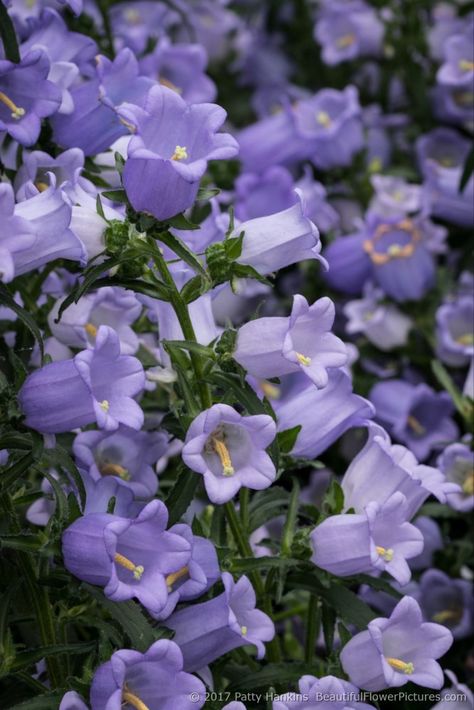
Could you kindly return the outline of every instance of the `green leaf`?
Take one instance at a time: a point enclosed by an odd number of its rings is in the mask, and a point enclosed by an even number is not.
[[[78,492],[82,508],[84,508],[86,501],[86,493],[83,480],[75,463],[66,450],[58,444],[57,444],[55,449],[46,449],[44,454],[50,467],[61,470],[61,469],[69,474],[73,481]]]
[[[170,227],[181,230],[195,230],[200,229],[200,226],[193,223],[183,214],[179,214],[165,221]]]
[[[91,288],[95,289],[100,287],[117,286],[138,293],[149,296],[152,298],[167,302],[170,300],[170,289],[164,284],[155,279],[153,282],[137,279],[129,279],[117,276],[112,276],[98,279],[91,284]]]
[[[31,333],[36,340],[38,342],[42,360],[44,357],[44,346],[41,332],[32,316],[23,308],[18,304],[16,302],[11,294],[4,284],[0,283],[0,304],[3,304],[12,310]]]
[[[384,592],[399,600],[404,596],[398,592],[387,580],[379,577],[374,577],[370,575],[366,574],[360,574],[355,577],[354,581],[359,584],[365,584],[369,586],[378,591]]]
[[[180,294],[184,301],[188,304],[192,302],[208,291],[212,286],[210,279],[201,275],[197,275],[186,282],[186,283],[181,290]]]
[[[121,203],[126,203],[128,202],[126,193],[124,189],[116,189],[114,190],[107,190],[102,192],[101,195],[106,198],[114,202]]]
[[[176,348],[184,350],[195,353],[203,357],[211,359],[215,359],[215,354],[212,348],[200,344],[194,341],[182,340],[165,340],[161,341],[164,346],[171,348]]]
[[[323,633],[325,643],[328,654],[329,652],[330,654],[333,648],[334,640],[336,617],[334,609],[326,604],[323,604],[322,609],[322,613],[321,617]]]
[[[239,278],[248,278],[256,280],[265,285],[271,286],[271,282],[257,271],[252,266],[238,263],[233,263],[233,275]]]
[[[339,482],[333,479],[329,489],[324,498],[323,507],[324,512],[334,515],[341,513],[344,506],[344,493]]]
[[[207,201],[217,196],[221,191],[219,188],[211,188],[201,187],[198,191],[196,199],[202,201]]]
[[[17,671],[34,664],[38,662],[43,658],[64,654],[83,654],[88,653],[95,649],[96,645],[96,640],[87,642],[74,644],[60,644],[49,646],[44,646],[34,649],[18,653],[10,668],[12,672]]]
[[[14,25],[6,7],[1,0],[0,1],[0,35],[3,45],[5,57],[8,60],[14,63],[20,63],[20,55],[18,43]]]
[[[0,598],[0,655],[3,655],[6,642],[8,625],[7,624],[8,614],[10,603],[13,597],[22,581],[21,579],[14,579]]]
[[[181,238],[168,232],[160,232],[155,238],[170,248],[173,252],[193,269],[197,273],[206,278],[208,278],[206,271],[200,261],[184,242]]]
[[[257,671],[249,673],[239,673],[238,680],[233,682],[228,689],[231,693],[241,689],[244,692],[258,688],[263,688],[268,689],[269,686],[278,686],[295,683],[304,675],[313,674],[315,669],[314,664],[309,664],[297,661],[293,662],[289,662],[268,664]]]
[[[96,211],[102,219],[106,220],[105,214],[104,212],[100,194],[98,194],[96,200]]]
[[[183,469],[176,480],[175,484],[166,498],[165,502],[169,512],[169,525],[171,526],[179,521],[188,508],[192,500],[200,478],[198,474],[188,469]]]
[[[29,552],[36,552],[44,545],[44,541],[42,537],[29,531],[25,531],[24,533],[16,535],[0,535],[0,548],[21,550]]]
[[[469,181],[471,176],[474,172],[474,146],[472,146],[471,149],[466,158],[459,184],[459,192],[462,194]]]
[[[30,699],[26,700],[8,708],[8,710],[52,710],[52,708],[57,708],[65,692],[65,688],[59,691],[48,692],[43,695],[40,695]]]
[[[2,472],[0,479],[0,490],[5,491],[17,482],[17,481],[33,464],[37,460],[33,452],[30,452],[11,466]]]
[[[256,570],[265,569],[287,569],[292,567],[296,567],[301,564],[301,560],[277,557],[262,556],[257,558],[236,558],[232,559],[229,569],[235,573],[242,574]]]
[[[231,260],[235,260],[239,258],[241,254],[242,250],[243,241],[244,235],[244,231],[237,237],[233,237],[228,239],[224,241],[225,249],[227,257]]]
[[[273,486],[266,490],[258,492],[254,495],[249,505],[249,532],[252,532],[263,525],[270,520],[276,517],[282,513],[288,504],[289,498],[289,493],[284,489],[278,486]]]
[[[283,454],[290,453],[294,447],[299,433],[302,427],[300,424],[295,427],[282,431],[277,434],[277,440],[280,451]]]
[[[290,557],[297,519],[300,487],[297,480],[294,477],[293,482],[293,486],[291,494],[286,518],[283,529],[282,535],[281,552],[284,557]]]
[[[433,360],[431,364],[433,373],[441,385],[450,395],[456,408],[461,415],[470,422],[473,412],[473,408],[469,400],[462,396],[461,392],[457,388],[450,375],[446,369],[439,360]]]
[[[61,521],[67,520],[69,516],[69,507],[66,495],[61,485],[55,477],[45,469],[43,470],[35,467],[37,472],[46,478],[51,486],[56,500],[56,509],[55,513],[57,518]]]

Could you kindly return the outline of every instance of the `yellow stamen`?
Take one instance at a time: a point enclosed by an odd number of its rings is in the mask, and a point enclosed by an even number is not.
[[[399,659],[395,658],[389,658],[384,659],[389,663],[389,665],[397,671],[402,672],[410,676],[414,671],[414,666],[412,662],[407,663]]]
[[[381,159],[378,157],[374,157],[370,162],[368,168],[369,172],[372,173],[376,173],[380,172],[383,166]]]
[[[410,428],[418,435],[423,435],[426,431],[425,427],[413,416],[411,415],[407,417],[407,422]]]
[[[461,71],[470,72],[470,71],[474,71],[474,62],[472,61],[462,59],[462,60],[459,61],[459,67]]]
[[[35,183],[35,185],[39,192],[43,192],[47,190],[49,186],[48,185],[48,184],[42,181],[39,181]]]
[[[354,44],[355,40],[356,39],[354,34],[350,33],[342,36],[336,40],[336,44],[338,48],[346,48]]]
[[[310,357],[304,355],[298,352],[295,352],[296,356],[300,364],[301,364],[306,367],[310,365],[312,361]]]
[[[241,632],[243,636],[246,636],[248,631],[248,627],[244,626],[241,626]]]
[[[316,115],[316,121],[321,125],[327,128],[331,125],[331,119],[328,113],[324,111],[319,111]]]
[[[148,706],[137,696],[125,689],[122,695],[122,699],[123,703],[131,705],[136,710],[149,710]]]
[[[402,252],[402,246],[398,244],[392,244],[394,245],[390,245],[387,251],[388,254],[392,257],[399,256]]]
[[[4,92],[0,91],[0,100],[11,112],[11,117],[18,120],[26,114],[25,109],[16,105]]]
[[[462,487],[463,490],[466,495],[473,495],[474,493],[474,468],[473,470],[468,472],[463,484]]]
[[[456,343],[463,345],[473,345],[474,343],[474,334],[472,333],[466,333],[456,338]]]
[[[180,161],[189,158],[186,147],[182,146],[176,145],[175,150],[172,156],[171,155],[171,160],[178,161]]]
[[[110,407],[109,401],[104,399],[103,401],[99,403],[99,405],[102,409],[104,412],[108,412]]]
[[[229,451],[226,445],[222,440],[215,436],[212,436],[212,445],[214,450],[218,455],[223,468],[223,476],[232,476],[235,472],[232,463]]]
[[[118,464],[106,462],[99,467],[99,470],[102,476],[117,476],[124,480],[130,480],[130,474],[127,469]]]
[[[386,562],[390,562],[393,558],[394,552],[394,550],[390,548],[387,549],[381,546],[376,546],[376,550],[379,556],[381,556]]]
[[[92,323],[89,322],[85,324],[84,328],[86,332],[90,337],[95,338],[97,335],[97,331],[98,331],[97,327],[92,324]]]
[[[124,568],[132,572],[135,579],[140,580],[142,575],[144,572],[144,567],[141,565],[136,565],[126,557],[119,553],[115,553],[114,558],[115,562]]]
[[[166,581],[168,592],[172,592],[174,583],[183,577],[188,575],[189,569],[186,565],[175,573],[170,574],[166,577]]]
[[[460,615],[458,611],[452,610],[446,609],[448,610],[443,610],[433,615],[432,620],[437,623],[443,623],[451,620],[458,619]]]
[[[269,399],[275,399],[273,400],[279,399],[280,395],[280,388],[276,385],[264,380],[260,382],[260,386],[265,396]]]
[[[163,86],[172,90],[179,94],[183,93],[182,92],[182,89],[177,86],[172,82],[168,79],[162,76],[159,76],[158,79],[159,83]]]

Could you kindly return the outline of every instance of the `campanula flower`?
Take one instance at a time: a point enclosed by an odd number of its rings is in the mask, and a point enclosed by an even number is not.
[[[460,34],[448,38],[444,46],[445,62],[442,64],[437,73],[437,80],[440,84],[458,89],[464,89],[469,90],[473,86],[474,80],[474,51],[470,36]]]
[[[78,693],[74,691],[68,691],[63,697],[59,706],[59,710],[89,710],[87,705]]]
[[[206,170],[208,160],[233,158],[239,149],[234,138],[227,133],[216,133],[226,119],[226,111],[216,104],[196,104],[189,106],[175,91],[156,84],[148,93],[143,110],[132,106],[122,108],[121,114],[134,128],[132,138],[128,146],[127,158],[123,174],[123,183],[129,199],[134,209],[151,213],[159,220],[164,220],[185,210],[192,205],[196,197],[200,181]]]
[[[303,296],[295,294],[290,317],[269,317],[255,319],[241,326],[238,332],[236,348],[233,354],[234,359],[247,370],[248,374],[261,379],[273,378],[299,371],[305,375],[320,389],[328,384],[328,369],[344,365],[347,360],[347,350],[343,342],[330,332],[334,322],[335,310],[333,302],[327,297],[319,299],[310,306]]]
[[[81,580],[104,587],[104,594],[113,601],[122,601],[136,597],[150,612],[159,613],[165,607],[168,595],[168,580],[188,564],[192,547],[187,539],[171,530],[166,532],[168,513],[162,501],[154,500],[145,506],[135,519],[126,518],[106,513],[92,513],[76,519],[64,532],[62,538],[62,552],[66,568]]]
[[[444,474],[447,480],[459,486],[459,490],[448,494],[447,497],[447,503],[453,508],[462,512],[468,512],[474,508],[474,453],[467,444],[456,443],[448,446],[439,457],[437,461],[437,465]]]
[[[383,292],[379,289],[373,288],[369,283],[364,290],[364,298],[347,302],[342,309],[348,321],[345,328],[348,334],[362,334],[381,351],[388,351],[406,344],[408,339],[408,334],[413,326],[413,321],[392,304],[383,302]]]
[[[326,6],[322,11],[314,32],[315,39],[322,45],[322,60],[329,65],[334,65],[363,56],[377,56],[381,53],[384,30],[384,26],[373,8],[363,2],[350,2]]]
[[[272,710],[325,710],[329,702],[332,710],[373,710],[373,706],[358,701],[359,689],[350,683],[334,676],[326,676],[319,678],[309,675],[305,675],[299,681],[298,685],[299,693],[292,692],[287,694],[279,695],[277,699],[273,701]]]
[[[432,707],[431,710],[470,710],[474,705],[474,695],[467,685],[460,683],[454,673],[446,669],[445,674],[451,682],[452,686],[441,691],[441,700]],[[457,700],[453,700],[456,695]]]
[[[413,570],[423,570],[433,565],[433,561],[434,553],[443,548],[443,543],[441,531],[437,522],[432,518],[425,516],[418,516],[414,521],[414,526],[420,530],[423,536],[424,542],[424,547],[422,552],[415,557],[410,559],[410,568]],[[451,494],[448,494],[448,501]]]
[[[248,172],[241,175],[235,180],[235,215],[238,220],[244,221],[273,214],[289,208],[295,203],[294,181],[290,172],[282,166],[276,165],[269,168],[261,174]]]
[[[109,661],[99,667],[94,676],[91,688],[91,710],[103,710],[107,708],[121,708],[125,706],[141,710],[198,710],[204,706],[206,696],[205,687],[201,680],[189,673],[183,672],[183,656],[176,642],[166,640],[158,640],[144,653],[126,649],[115,652]]]
[[[273,639],[275,632],[273,622],[265,613],[255,608],[256,598],[252,585],[246,576],[241,577],[235,583],[231,574],[225,572],[221,575],[225,591],[209,601],[187,607],[175,613],[165,622],[175,633],[174,639],[182,651],[184,660],[184,668],[189,671],[199,670],[216,659],[233,649],[245,645],[254,645],[257,649],[257,658],[262,658],[265,653],[264,643]]]
[[[410,581],[411,573],[406,560],[421,554],[423,547],[423,535],[415,526],[407,522],[408,507],[407,500],[402,493],[396,492],[385,502],[381,504],[374,501],[367,504],[363,514],[346,514],[330,516],[314,529],[310,536],[313,549],[312,561],[319,567],[341,577],[367,572],[374,573],[386,571],[402,586]]]
[[[352,682],[359,687],[371,691],[379,691],[385,688],[402,686],[410,682],[429,688],[440,689],[444,683],[443,672],[436,659],[445,654],[454,641],[451,632],[440,624],[423,622],[422,613],[418,604],[413,598],[405,596],[396,606],[389,618],[378,618],[368,623],[368,629],[357,634],[343,647],[340,655],[342,666]]]
[[[428,569],[420,578],[419,592],[417,597],[425,619],[444,625],[451,631],[455,639],[464,638],[470,636],[474,627],[474,607],[473,586],[472,582],[464,579],[454,579],[438,569]]]
[[[422,189],[420,185],[407,183],[403,178],[376,174],[372,176],[370,180],[375,192],[369,206],[370,211],[381,216],[385,216],[400,215],[401,212],[408,215],[419,211],[421,207]]]
[[[29,221],[23,217],[15,215],[14,211],[15,207],[15,202],[12,187],[7,183],[0,183],[0,217],[2,225],[2,230],[0,236],[0,281],[7,282],[12,281],[15,276],[15,262],[23,252],[25,259],[37,238],[33,225]]]
[[[420,460],[425,460],[432,450],[440,449],[446,444],[457,438],[458,428],[453,419],[454,407],[450,395],[446,392],[436,392],[424,383],[415,385],[402,380],[393,379],[375,384],[370,392],[369,397],[376,409],[376,417],[389,431],[397,440],[408,446],[416,457]]]
[[[474,355],[474,303],[472,297],[466,296],[440,306],[436,313],[436,325],[437,355],[445,363],[453,367],[461,367],[470,364]]]
[[[59,433],[89,424],[95,421],[99,427],[113,432],[122,424],[138,430],[143,425],[143,412],[133,398],[144,389],[145,377],[141,363],[134,357],[121,355],[119,341],[115,332],[107,326],[99,326],[94,347],[80,352],[72,359],[49,364],[35,371],[27,377],[18,395],[21,408],[26,417],[25,425],[44,433]]]
[[[115,432],[99,431],[90,431],[82,432],[76,436],[73,445],[74,454],[79,468],[87,471],[93,480],[97,481],[106,476],[118,477],[125,485],[130,487],[138,498],[150,498],[155,494],[158,488],[158,479],[153,467],[168,449],[168,436],[163,432],[136,431],[125,426],[120,426]]]
[[[267,488],[275,480],[276,472],[274,464],[265,450],[275,438],[276,426],[272,418],[267,415],[242,416],[233,408],[225,404],[217,404],[197,415],[188,430],[182,454],[183,461],[190,468],[203,476],[207,494],[213,503],[221,504],[232,499],[242,486],[257,490]]]

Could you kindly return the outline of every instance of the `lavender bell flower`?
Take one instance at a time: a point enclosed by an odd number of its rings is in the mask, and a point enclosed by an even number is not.
[[[74,454],[79,468],[87,470],[93,480],[97,481],[106,476],[118,477],[123,483],[131,488],[136,496],[140,498],[149,498],[155,495],[158,488],[158,479],[153,467],[168,449],[168,436],[163,432],[155,432],[137,431],[121,425],[115,432],[110,433],[106,431],[90,431],[82,432],[76,436],[73,445]]]
[[[456,443],[447,447],[439,457],[437,461],[437,465],[444,474],[447,480],[459,486],[459,491],[447,494],[447,503],[453,508],[462,512],[468,512],[474,508],[474,453],[467,444]]]
[[[37,370],[28,376],[18,395],[21,408],[26,417],[25,425],[44,433],[59,433],[89,424],[95,421],[99,427],[111,431],[116,430],[121,423],[139,431],[143,423],[143,412],[133,398],[144,389],[145,377],[141,363],[134,357],[121,355],[118,337],[112,329],[106,326],[99,326],[94,348],[79,352],[73,359],[49,364]]]
[[[319,254],[321,250],[321,244],[317,227],[304,215],[304,205],[300,193],[295,190],[295,201],[293,205],[281,212],[266,216],[252,219],[239,224],[231,236],[238,237],[243,231],[242,251],[237,260],[238,263],[250,265],[262,275],[266,275],[295,263],[311,259],[317,259],[326,265],[325,261]]]
[[[315,38],[322,46],[322,60],[329,65],[334,65],[363,56],[377,56],[381,53],[384,30],[384,26],[378,17],[374,9],[362,2],[349,2],[324,9],[316,25],[314,33]]]
[[[82,698],[77,692],[73,691],[68,691],[63,697],[59,706],[59,710],[88,710],[88,707]]]
[[[128,155],[123,173],[123,183],[132,206],[138,211],[147,211],[160,220],[164,220],[183,211],[192,205],[196,197],[200,181],[206,170],[208,160],[233,158],[239,149],[234,138],[228,134],[217,132],[226,118],[226,113],[221,107],[214,104],[195,104],[190,106],[175,92],[162,86],[154,86],[148,93],[143,110],[131,106],[122,108],[120,113],[134,128],[134,134],[128,146]]]
[[[134,650],[123,649],[114,653],[110,661],[100,666],[94,676],[91,688],[91,710],[120,710],[123,706],[138,710],[192,710],[202,708],[206,699],[205,685],[196,677],[183,671],[183,656],[177,644],[168,640],[158,640],[144,654]]]
[[[233,408],[225,404],[216,404],[198,415],[191,424],[187,433],[182,453],[183,462],[191,469],[203,475],[205,488],[210,500],[214,503],[221,504],[232,499],[242,486],[256,490],[267,488],[275,480],[276,474],[275,466],[265,450],[276,437],[276,424],[269,415],[242,416]]]
[[[388,351],[406,344],[408,339],[408,334],[413,326],[413,321],[392,304],[382,303],[383,295],[382,290],[373,288],[369,285],[364,291],[364,299],[347,302],[343,308],[344,315],[348,318],[345,331],[349,334],[362,334],[380,350]]]
[[[11,186],[7,183],[0,183],[0,216],[2,223],[2,230],[0,236],[0,281],[7,282],[12,281],[15,276],[15,262],[23,252],[26,257],[37,238],[32,224],[28,222],[25,218],[14,214],[15,204],[13,190]]]
[[[372,405],[365,399],[353,393],[351,379],[342,369],[330,369],[328,385],[322,389],[318,389],[302,375],[290,375],[287,384],[283,386],[281,396],[272,403],[277,416],[278,432],[298,426],[302,426],[292,450],[292,456],[313,459],[324,451],[346,431],[352,427],[364,425],[374,412]]]
[[[446,503],[448,494],[458,489],[457,485],[447,482],[444,476],[438,469],[420,464],[411,451],[400,445],[392,445],[389,436],[383,428],[373,423],[368,423],[368,439],[364,447],[352,461],[343,478],[341,484],[344,495],[344,507],[346,511],[352,508],[358,513],[363,511],[369,502],[376,501],[380,504],[387,501],[397,490],[404,494],[408,503],[407,520],[410,520],[428,497],[433,494],[440,502]]]
[[[0,58],[0,132],[5,131],[22,145],[29,146],[36,142],[40,132],[42,119],[51,115],[57,111],[61,102],[61,90],[47,78],[50,66],[47,55],[40,49],[32,49],[21,60],[18,64]]]
[[[78,302],[69,306],[64,312],[59,323],[55,322],[58,316],[59,310],[63,300],[57,300],[48,316],[48,324],[54,336],[61,342],[73,348],[82,348],[93,346],[97,337],[98,329],[101,325],[107,325],[115,331],[120,341],[121,352],[125,355],[133,354],[139,349],[139,342],[138,337],[131,327],[142,311],[142,305],[132,291],[114,287],[105,287],[94,293],[85,294]]]
[[[433,561],[434,553],[443,549],[443,541],[441,531],[437,522],[432,518],[424,516],[419,516],[414,521],[414,526],[420,530],[423,536],[424,542],[424,547],[422,553],[410,560],[410,566],[412,570],[423,570],[433,565]],[[451,494],[448,494],[448,499]]]
[[[153,500],[145,506],[135,520],[105,513],[92,513],[76,519],[64,532],[62,538],[62,550],[65,566],[73,575],[86,582],[104,587],[104,594],[113,601],[122,601],[136,597],[151,613],[160,613],[166,604],[168,596],[168,579],[188,564],[192,545],[184,537],[166,529],[168,514],[166,507],[161,501]]]
[[[386,571],[401,585],[407,584],[411,578],[411,572],[406,560],[420,554],[423,548],[423,534],[414,526],[407,522],[408,504],[404,494],[396,492],[383,504],[375,502],[368,503],[363,514],[351,514],[335,515],[328,518],[315,528],[311,534],[313,553],[312,560],[315,565],[338,576],[343,577],[366,572],[374,574]]]
[[[445,673],[453,685],[449,688],[445,689],[441,692],[441,700],[432,707],[431,710],[471,710],[474,706],[474,696],[471,690],[465,685],[459,682],[455,674],[451,670],[446,670]],[[456,700],[452,699],[454,695],[458,696]]]
[[[448,38],[444,45],[445,61],[438,70],[437,77],[437,81],[442,85],[455,88],[459,90],[471,90],[474,82],[474,50],[471,38],[468,34],[464,35],[460,34]]]
[[[397,177],[381,175],[372,175],[370,182],[375,191],[375,194],[370,203],[369,208],[371,212],[383,216],[399,216],[401,211],[407,215],[419,211],[421,207],[422,189],[420,185],[406,183],[404,179]]]
[[[322,184],[313,178],[310,166],[305,166],[303,177],[295,183],[295,187],[302,196],[305,214],[316,226],[321,232],[325,233],[336,228],[339,224],[340,219],[338,213],[327,200],[327,195],[326,190]]]
[[[225,591],[209,601],[187,607],[175,613],[166,621],[166,625],[175,631],[174,639],[182,651],[184,660],[184,668],[189,671],[198,670],[228,652],[241,646],[251,644],[257,648],[257,658],[262,658],[265,653],[264,643],[273,639],[275,632],[273,622],[266,614],[255,608],[256,602],[255,592],[247,577],[243,576],[235,583],[231,575],[225,571],[221,576]]]
[[[290,693],[281,695],[273,701],[272,710],[325,710],[331,708],[331,710],[374,710],[373,706],[358,701],[359,691],[355,686],[348,682],[334,676],[326,676],[319,678],[309,675],[305,675],[299,681],[298,685],[299,693]]]
[[[335,310],[333,302],[327,297],[319,299],[310,306],[303,296],[295,294],[290,317],[275,317],[259,318],[249,322],[240,327],[233,357],[252,376],[263,379],[277,377],[299,371],[305,375],[320,389],[328,384],[328,368],[341,367],[347,362],[347,350],[343,342],[330,332],[334,322]]]
[[[369,691],[379,691],[385,688],[404,686],[408,681],[429,688],[440,689],[444,683],[443,672],[436,659],[445,654],[454,641],[451,632],[439,624],[423,622],[421,610],[418,604],[413,598],[406,596],[396,606],[389,618],[376,618],[368,624],[368,629],[355,635],[342,649],[340,657],[343,669],[355,685]]]
[[[473,586],[472,582],[462,579],[453,579],[439,570],[431,569],[424,572],[420,579],[419,593],[417,597],[425,619],[444,625],[451,631],[455,639],[465,638],[470,636],[474,628],[474,607]]]
[[[244,173],[235,180],[235,215],[238,220],[243,221],[265,216],[286,210],[295,203],[294,181],[290,172],[284,167],[276,165],[269,168],[261,174],[253,173]]]
[[[37,150],[23,153],[22,163],[15,176],[14,184],[17,200],[22,201],[48,189],[51,172],[55,176],[57,185],[63,189],[71,196],[71,186],[80,181],[91,192],[95,190],[94,186],[87,179],[79,177],[84,165],[84,152],[77,148],[72,148],[54,157],[43,151]]]
[[[436,313],[436,322],[437,354],[440,359],[447,364],[454,367],[461,367],[470,364],[474,355],[474,303],[472,297],[464,296],[451,303],[446,303],[439,307]]]
[[[377,418],[397,440],[407,445],[419,460],[425,460],[432,450],[438,449],[458,437],[458,428],[451,416],[454,412],[454,407],[450,395],[446,392],[436,392],[424,383],[415,385],[401,380],[394,379],[378,383],[370,390],[369,397],[376,409]]]

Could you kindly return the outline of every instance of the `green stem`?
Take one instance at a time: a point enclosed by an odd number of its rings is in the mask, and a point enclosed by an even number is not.
[[[20,55],[18,46],[18,42],[14,26],[11,18],[4,4],[0,1],[0,35],[3,45],[6,59],[14,63],[20,63]]]
[[[248,533],[249,523],[249,489],[245,487],[241,487],[239,498],[240,508],[240,516],[242,523],[243,528],[245,533]]]
[[[319,632],[320,622],[320,614],[318,598],[313,594],[311,594],[309,600],[307,614],[306,634],[305,643],[305,661],[311,663],[313,660],[317,638]]]

